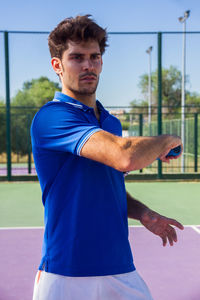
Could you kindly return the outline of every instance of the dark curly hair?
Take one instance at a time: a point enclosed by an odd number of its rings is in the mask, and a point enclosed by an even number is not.
[[[48,43],[50,52],[52,57],[57,57],[61,59],[64,51],[68,48],[68,41],[81,42],[86,42],[89,40],[94,40],[98,42],[100,49],[102,55],[105,51],[106,46],[107,48],[107,31],[96,24],[94,20],[90,18],[92,15],[87,15],[81,16],[79,15],[74,18],[70,17],[65,19],[57,25],[57,26],[50,34],[48,38]]]

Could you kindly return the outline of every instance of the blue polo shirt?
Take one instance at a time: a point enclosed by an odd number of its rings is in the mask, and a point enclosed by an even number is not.
[[[38,269],[66,276],[99,276],[125,273],[135,270],[131,251],[128,239],[127,206],[126,194],[123,173],[101,163],[80,156],[81,149],[91,135],[99,131],[104,130],[121,137],[122,132],[121,125],[118,119],[111,115],[104,108],[98,100],[97,105],[100,115],[100,122],[96,119],[93,108],[89,107],[74,99],[57,91],[54,100],[44,105],[34,117],[31,129],[32,145],[34,160],[42,192],[42,199],[44,207],[44,218],[45,228],[41,262]]]

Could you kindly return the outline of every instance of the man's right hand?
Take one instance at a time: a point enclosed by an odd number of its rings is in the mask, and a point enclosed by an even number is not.
[[[169,163],[171,159],[178,159],[181,155],[183,151],[183,147],[182,142],[180,137],[173,135],[162,135],[161,137],[165,138],[168,137],[168,143],[166,147],[166,150],[163,152],[161,154],[158,158],[163,162]],[[167,156],[171,149],[178,147],[179,146],[181,146],[181,152],[176,156]]]

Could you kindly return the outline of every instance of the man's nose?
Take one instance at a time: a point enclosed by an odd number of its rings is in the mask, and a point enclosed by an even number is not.
[[[85,70],[92,70],[94,68],[93,61],[92,63],[91,59],[87,59],[84,61],[83,68]]]

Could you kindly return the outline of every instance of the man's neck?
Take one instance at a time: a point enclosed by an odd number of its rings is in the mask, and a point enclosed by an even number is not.
[[[95,93],[91,95],[83,95],[76,93],[73,92],[67,89],[62,88],[62,93],[72,98],[77,100],[87,106],[90,107],[94,108],[94,111],[97,119],[100,120],[100,116],[96,103],[96,95]]]
[[[95,108],[96,106],[96,96],[95,94],[89,95],[84,95],[77,93],[75,93],[67,89],[62,88],[62,93],[68,95],[68,96],[77,100],[87,106]]]

